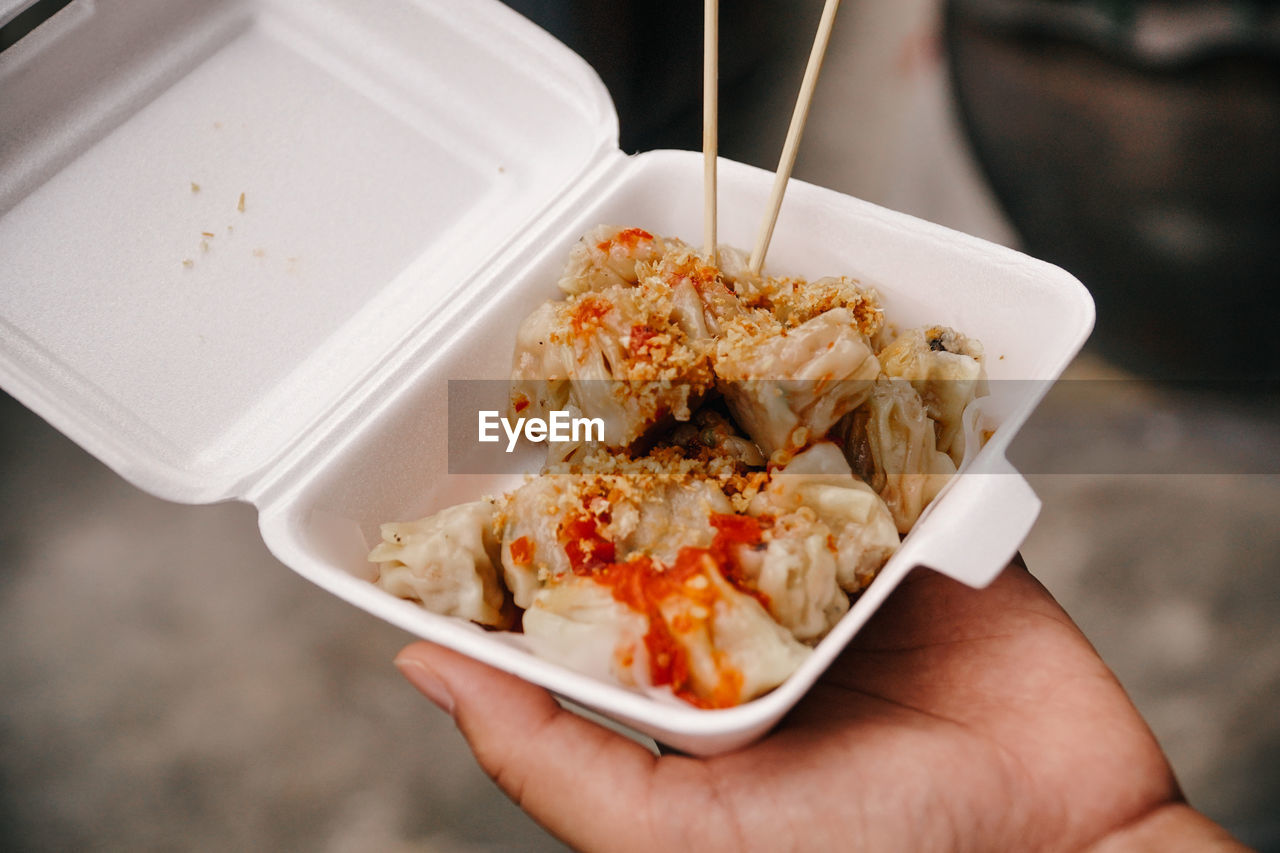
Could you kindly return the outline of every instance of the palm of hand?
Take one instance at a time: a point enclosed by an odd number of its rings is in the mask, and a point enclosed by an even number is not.
[[[776,849],[788,839],[813,849],[948,849],[970,845],[987,849],[1079,848],[1177,792],[1171,771],[1147,727],[1093,649],[1043,588],[1023,568],[1014,566],[986,591],[975,591],[930,572],[910,576],[778,730],[755,747],[705,762],[706,783],[719,792],[708,810],[739,836],[737,849]],[[691,816],[672,825],[698,826]]]
[[[544,691],[437,648],[417,645],[401,656],[402,665],[422,662],[450,688],[455,716],[485,769],[517,802],[556,834],[578,847],[606,850],[697,849],[1078,849],[1176,795],[1176,782],[1154,739],[1114,678],[1070,620],[1024,568],[1014,565],[987,590],[975,591],[930,572],[916,572],[905,582],[776,731],[750,748],[708,760],[666,754],[658,759],[632,742],[559,709]]]

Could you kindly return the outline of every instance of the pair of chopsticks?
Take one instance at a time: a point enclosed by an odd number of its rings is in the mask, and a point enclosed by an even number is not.
[[[839,0],[826,0],[775,175],[771,196],[749,262],[750,271],[757,274],[761,271],[795,160],[806,120],[839,5]],[[704,164],[704,253],[715,263],[717,248],[717,206],[716,173],[718,126],[718,0],[705,0],[704,17],[703,140]]]

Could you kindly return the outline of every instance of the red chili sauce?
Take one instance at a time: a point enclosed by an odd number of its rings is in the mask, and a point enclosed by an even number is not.
[[[650,241],[654,239],[652,234],[639,228],[629,228],[620,232],[612,238],[598,243],[597,248],[608,253],[615,244],[633,252],[641,241]]]
[[[675,634],[694,630],[693,618],[682,612],[669,624],[659,605],[676,595],[712,613],[720,594],[715,583],[688,585],[691,578],[715,570],[730,584],[768,606],[768,597],[747,585],[744,574],[734,554],[738,545],[755,546],[764,541],[759,520],[748,516],[713,514],[710,519],[717,532],[709,548],[682,547],[672,565],[664,565],[642,554],[622,562],[615,562],[615,544],[602,536],[598,519],[590,514],[572,516],[561,525],[560,533],[573,572],[608,587],[614,599],[647,617],[648,626],[644,641],[648,653],[651,684],[658,686],[669,685],[676,696],[700,708],[723,708],[736,704],[741,692],[743,674],[724,661],[717,661],[719,681],[708,696],[694,691],[688,651]]]

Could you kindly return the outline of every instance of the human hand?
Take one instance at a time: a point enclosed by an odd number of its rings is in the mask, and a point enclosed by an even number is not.
[[[1184,804],[1169,765],[1145,723],[1093,648],[1042,586],[1016,561],[987,590],[974,590],[927,570],[912,572],[806,696],[768,737],[740,751],[705,759],[652,753],[630,740],[560,708],[547,691],[430,643],[413,643],[396,658],[401,670],[423,693],[453,715],[481,765],[516,802],[556,836],[586,850],[969,849],[1076,850],[1093,845],[1100,849],[1238,848],[1226,833]]]

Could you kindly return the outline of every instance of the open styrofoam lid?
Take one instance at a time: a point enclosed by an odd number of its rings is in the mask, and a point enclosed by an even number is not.
[[[439,312],[550,202],[616,149],[617,123],[607,93],[592,70],[562,45],[495,1],[408,0],[371,4],[348,0],[76,0],[0,57],[0,384],[136,484],[173,500],[204,501],[236,495],[395,351],[398,343]]]

